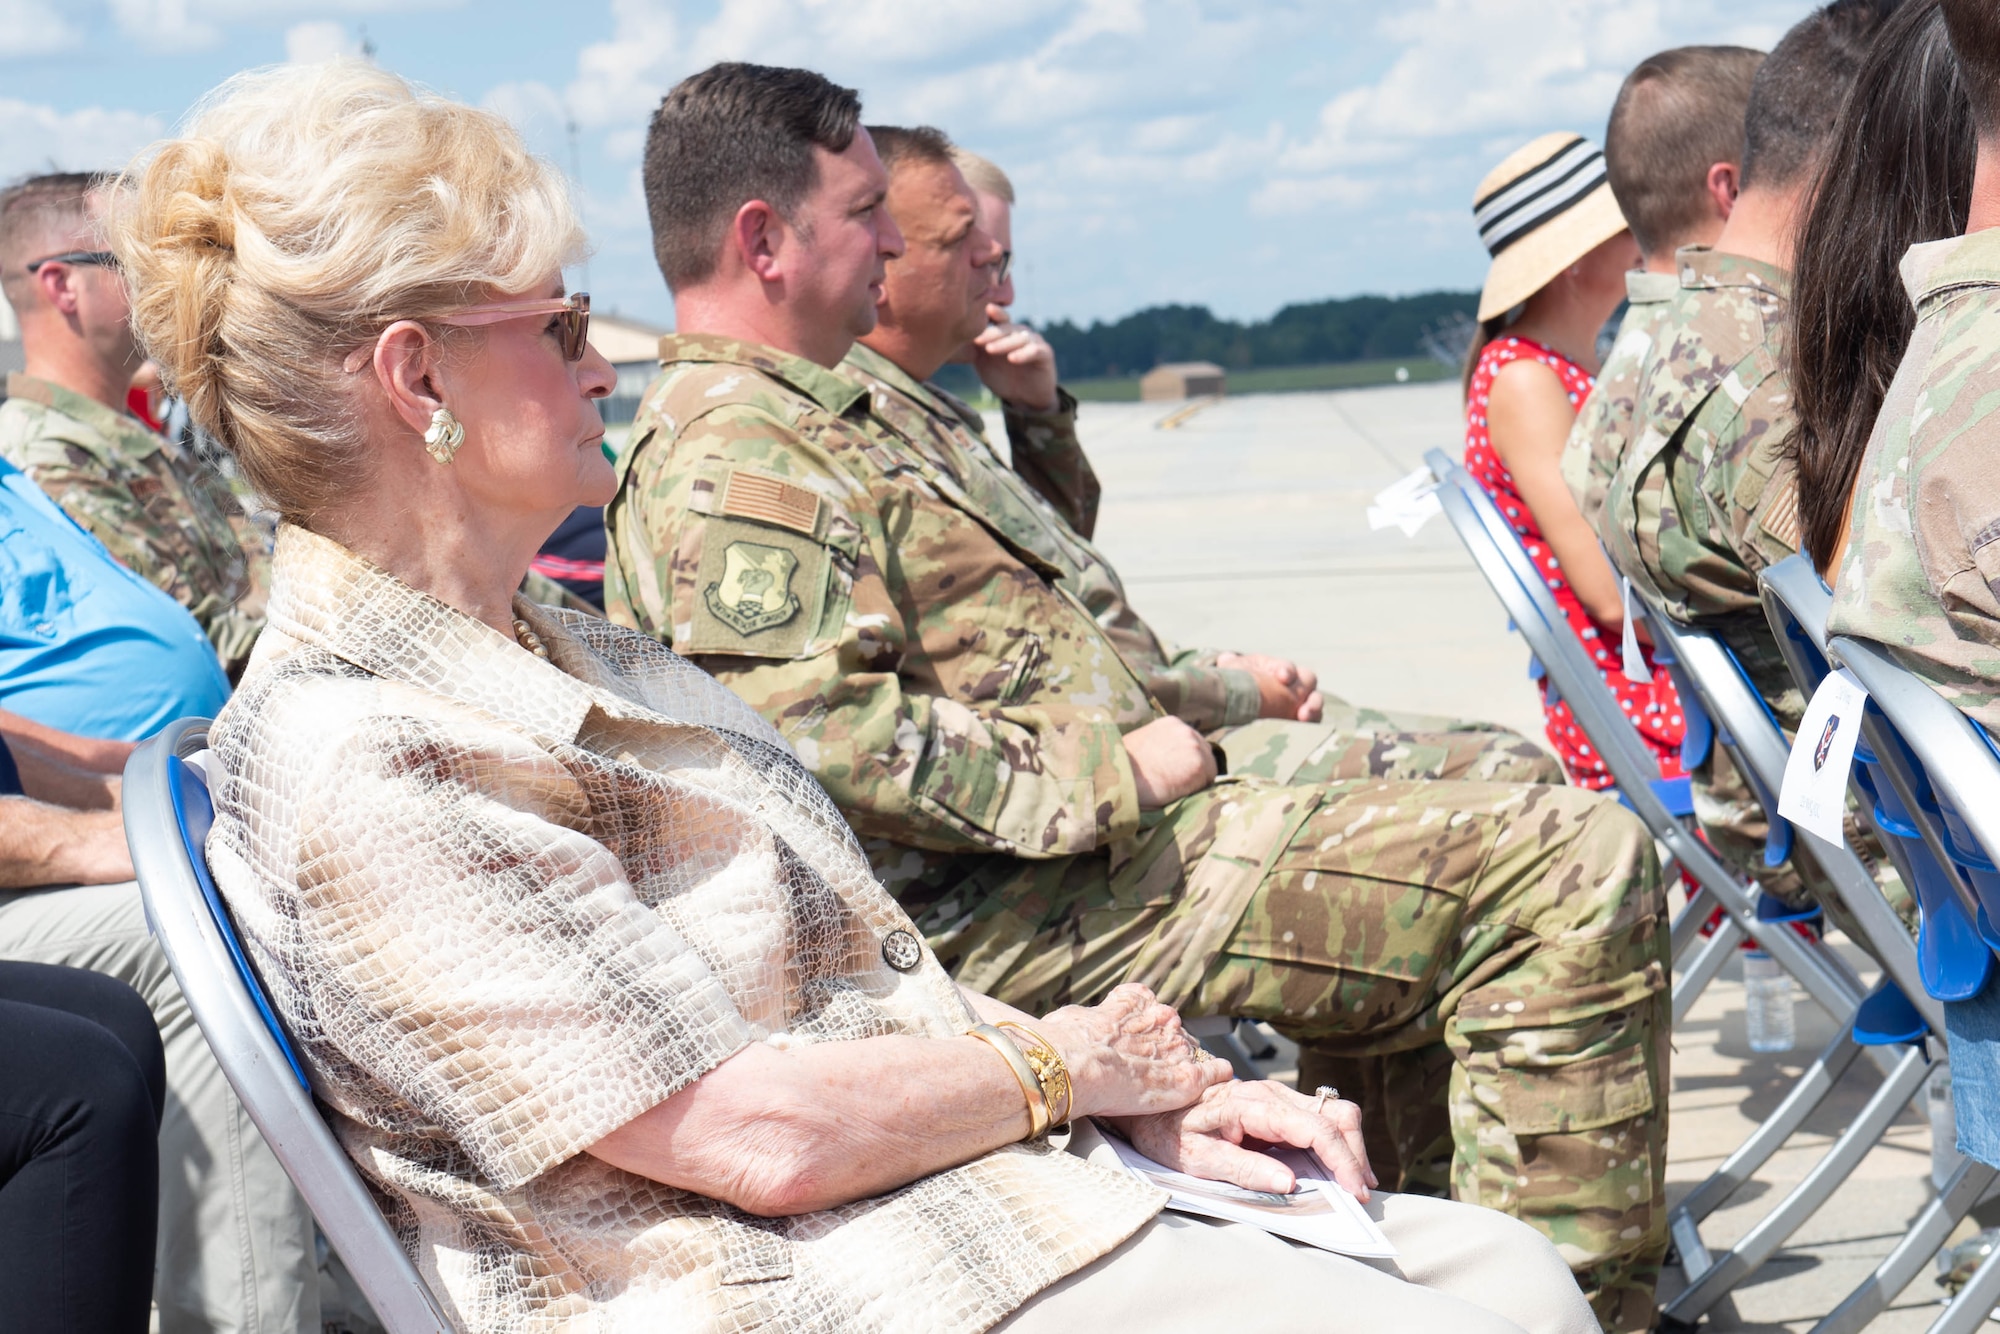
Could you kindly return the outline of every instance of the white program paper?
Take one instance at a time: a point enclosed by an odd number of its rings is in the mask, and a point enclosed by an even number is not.
[[[1843,842],[1843,822],[1849,777],[1867,696],[1864,688],[1844,667],[1829,674],[1820,684],[1806,710],[1788,757],[1779,799],[1779,814],[1831,844]]]
[[[1240,1223],[1340,1254],[1363,1258],[1396,1258],[1397,1251],[1351,1193],[1331,1178],[1314,1154],[1293,1148],[1268,1150],[1294,1172],[1299,1187],[1291,1196],[1250,1190],[1181,1173],[1155,1162],[1121,1139],[1106,1133],[1105,1137],[1123,1166],[1137,1176],[1170,1192],[1168,1209]]]

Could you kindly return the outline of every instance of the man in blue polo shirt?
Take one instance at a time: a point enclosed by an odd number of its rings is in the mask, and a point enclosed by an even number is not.
[[[147,928],[118,813],[118,774],[131,746],[180,716],[214,716],[229,694],[215,651],[195,621],[173,599],[124,567],[15,468],[0,461],[0,736],[17,769],[18,795],[0,796],[0,958],[84,967],[124,980],[145,997],[164,1038],[170,1094],[160,1130],[161,1190],[155,1294],[162,1334],[319,1331],[320,1318],[311,1216],[230,1090]]]
[[[102,544],[71,520],[23,473],[0,459],[0,707],[52,728],[86,737],[138,742],[180,716],[213,716],[228,696],[228,685],[212,648],[194,620],[169,597],[109,557]]]

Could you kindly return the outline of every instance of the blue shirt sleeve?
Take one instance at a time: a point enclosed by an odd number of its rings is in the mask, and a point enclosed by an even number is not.
[[[51,727],[82,736],[137,741],[182,716],[214,716],[228,696],[228,685],[212,647],[196,622],[173,599],[116,562],[96,539],[73,522],[26,476],[0,460],[0,707]]]

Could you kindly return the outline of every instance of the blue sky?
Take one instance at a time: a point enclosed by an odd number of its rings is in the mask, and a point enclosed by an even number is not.
[[[721,58],[808,65],[861,89],[870,121],[934,123],[1008,168],[1023,196],[1015,227],[1020,313],[1036,319],[1107,318],[1168,300],[1206,304],[1227,317],[1263,317],[1291,300],[1478,285],[1485,265],[1469,220],[1470,193],[1485,169],[1518,144],[1553,128],[1598,136],[1622,73],[1650,51],[1695,41],[1766,45],[1809,8],[1799,0],[1330,0],[1307,3],[1174,0],[537,0],[0,0],[0,174],[115,165],[172,127],[204,91],[241,68],[356,49],[364,34],[380,63],[434,88],[508,114],[540,152],[580,172],[580,198],[596,247],[587,278],[598,306],[666,323],[672,305],[651,260],[637,170],[647,113],[672,82]]]

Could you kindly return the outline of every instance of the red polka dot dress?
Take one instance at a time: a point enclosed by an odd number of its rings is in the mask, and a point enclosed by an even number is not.
[[[1654,670],[1652,683],[1631,680],[1623,674],[1620,637],[1593,622],[1562,573],[1533,516],[1491,444],[1485,415],[1490,391],[1497,369],[1520,358],[1541,361],[1559,374],[1573,409],[1579,408],[1593,387],[1592,375],[1553,350],[1525,338],[1507,336],[1490,341],[1481,354],[1468,390],[1465,467],[1477,478],[1512,525],[1536,567],[1546,572],[1549,589],[1604,679],[1658,761],[1663,778],[1681,777],[1679,750],[1686,726],[1675,690],[1665,670]],[[1541,681],[1547,736],[1575,785],[1594,790],[1612,786],[1614,779],[1563,701],[1550,702],[1549,682]],[[1647,667],[1652,668],[1651,650],[1646,649]]]

